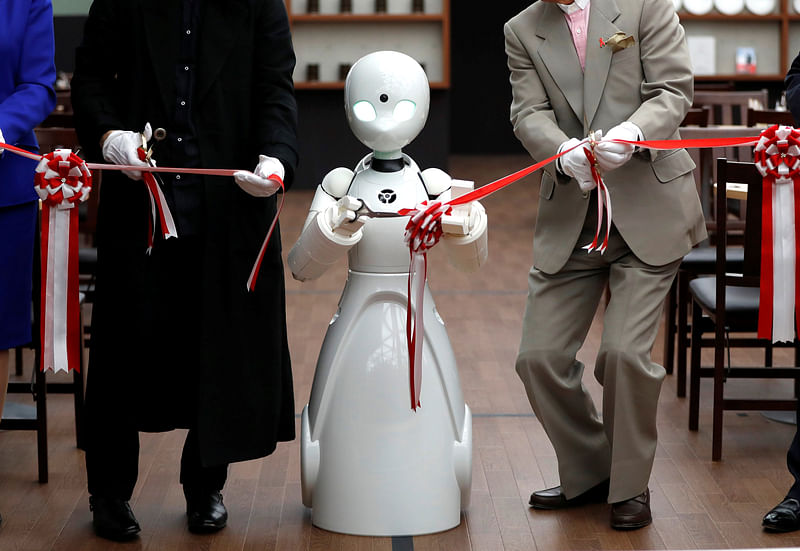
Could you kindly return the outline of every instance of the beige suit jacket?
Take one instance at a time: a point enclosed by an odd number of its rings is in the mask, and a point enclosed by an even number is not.
[[[585,68],[583,73],[563,12],[554,4],[538,1],[506,23],[504,30],[513,95],[511,118],[515,134],[536,161],[553,156],[562,142],[573,137],[584,138],[590,130],[607,130],[629,119],[641,129],[645,139],[679,139],[678,128],[693,99],[693,75],[684,36],[671,0],[591,0]],[[694,164],[685,149],[663,151],[641,150],[626,165],[602,175],[611,193],[614,223],[630,248],[644,263],[662,266],[681,257],[706,236],[704,220],[692,173]],[[557,173],[553,162],[542,175],[538,216],[534,240],[534,266],[548,274],[559,271],[572,253],[586,216],[589,194],[582,193],[575,181]],[[606,41],[618,31],[634,37],[633,45],[613,53],[611,46],[600,47],[600,38]]]

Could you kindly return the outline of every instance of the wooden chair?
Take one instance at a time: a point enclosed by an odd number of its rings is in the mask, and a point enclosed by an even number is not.
[[[693,107],[709,107],[712,112],[711,124],[726,125],[748,125],[747,112],[748,108],[765,109],[768,103],[768,93],[766,89],[755,91],[694,91]]]
[[[703,106],[701,107],[693,107],[689,109],[681,124],[681,127],[690,126],[694,126],[707,127],[711,120],[711,108],[708,106]]]
[[[788,111],[781,111],[765,109],[758,109],[748,108],[747,119],[748,126],[771,125],[775,124],[793,126],[795,125],[793,115]]]
[[[54,381],[47,382],[45,373],[40,370],[39,331],[41,269],[39,231],[37,227],[34,258],[34,280],[33,307],[34,317],[32,342],[28,346],[34,350],[34,359],[30,383],[20,382],[10,382],[8,386],[8,394],[23,393],[31,393],[36,406],[34,417],[25,419],[9,418],[0,420],[0,430],[31,430],[37,432],[38,476],[40,483],[48,482],[47,433],[47,415],[46,398],[48,393],[65,394],[72,394],[74,401],[76,438],[78,447],[83,447],[84,431],[84,407],[85,369],[73,372],[71,382]],[[61,147],[77,149],[77,136],[73,128],[48,127],[34,129],[42,152],[48,152]],[[22,375],[22,352],[19,347],[16,351],[17,374]],[[83,360],[83,346],[81,346],[81,365],[86,364]]]
[[[744,367],[726,366],[726,353],[729,347],[765,347],[772,343],[747,335],[756,332],[759,302],[760,242],[761,234],[761,209],[754,206],[760,205],[762,178],[753,163],[734,162],[723,158],[717,161],[718,189],[716,204],[718,210],[716,253],[721,262],[717,262],[714,276],[693,279],[688,285],[693,304],[691,349],[690,396],[689,429],[698,430],[700,377],[714,377],[713,405],[712,461],[721,460],[723,412],[727,410],[795,410],[797,401],[759,398],[747,399],[732,399],[724,397],[724,383],[730,378],[792,378],[797,385],[800,369],[793,367]],[[731,268],[726,258],[727,236],[726,230],[728,203],[725,191],[728,183],[748,184],[748,201],[753,201],[754,208],[747,209],[744,239],[744,259],[740,270]],[[709,345],[714,347],[714,367],[701,367],[701,347]],[[800,351],[795,340],[795,365],[799,365]],[[713,332],[713,339],[703,339],[703,333]]]
[[[706,220],[706,226],[711,239],[697,246],[684,257],[675,280],[667,296],[665,307],[664,355],[663,362],[667,373],[677,372],[676,390],[678,397],[686,397],[687,352],[690,345],[690,336],[689,311],[691,304],[688,292],[689,281],[697,276],[713,274],[716,266],[716,250],[713,245],[717,229],[715,212],[712,192],[716,178],[712,156],[724,156],[725,148],[689,149],[697,167],[694,173],[695,180]],[[719,138],[739,136],[749,133],[755,135],[758,131],[754,129],[687,127],[680,130],[682,138]],[[743,260],[743,253],[740,246],[741,238],[729,239],[735,244],[727,249],[728,262],[734,265],[740,265]],[[737,157],[744,161],[752,160],[752,148],[746,146],[734,149]],[[743,224],[739,221],[730,222],[730,233],[741,236]],[[744,213],[744,209],[739,205],[737,209]]]

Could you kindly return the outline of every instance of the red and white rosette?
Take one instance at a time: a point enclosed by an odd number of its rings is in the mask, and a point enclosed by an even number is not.
[[[795,336],[796,300],[800,293],[800,280],[797,276],[797,248],[800,243],[800,202],[795,198],[800,196],[800,132],[792,127],[774,125],[762,132],[754,151],[754,162],[763,177],[762,206],[762,233],[760,301],[758,328],[758,338],[770,338],[774,342],[793,341]],[[800,328],[800,317],[796,326]]]
[[[421,405],[420,400],[422,377],[422,347],[424,335],[424,310],[423,306],[427,269],[427,250],[431,249],[439,240],[443,233],[441,222],[441,217],[451,211],[451,207],[440,202],[429,203],[425,200],[414,209],[402,209],[397,212],[402,215],[411,215],[405,230],[404,239],[409,247],[411,258],[409,272],[407,314],[407,336],[409,363],[409,375],[411,406],[414,411]]]
[[[56,371],[80,370],[80,323],[78,277],[78,204],[88,198],[92,184],[91,174],[84,161],[67,149],[59,149],[42,157],[36,169],[35,178],[35,188],[43,204],[41,242],[41,317],[40,328],[41,350],[41,369]]]

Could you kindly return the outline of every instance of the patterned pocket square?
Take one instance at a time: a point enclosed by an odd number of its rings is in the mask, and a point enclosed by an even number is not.
[[[634,44],[635,41],[633,35],[627,35],[622,32],[617,32],[606,40],[600,39],[601,47],[610,46],[613,54],[628,47]]]

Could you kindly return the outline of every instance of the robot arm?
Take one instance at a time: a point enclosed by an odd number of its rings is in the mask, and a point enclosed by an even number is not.
[[[294,278],[300,281],[304,281],[317,278],[323,273],[354,245],[359,242],[363,234],[361,229],[367,218],[356,216],[355,211],[361,207],[361,202],[345,194],[354,173],[347,168],[337,168],[329,173],[317,189],[301,235],[288,255],[288,263]]]
[[[442,217],[443,241],[450,263],[464,272],[474,272],[488,259],[488,219],[484,208],[480,203],[474,201],[468,204],[455,206],[450,214]],[[437,196],[437,200],[448,201],[471,191],[474,187],[473,182],[452,179],[443,171],[436,169],[427,169],[421,173],[429,194]]]

